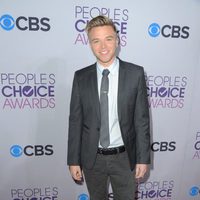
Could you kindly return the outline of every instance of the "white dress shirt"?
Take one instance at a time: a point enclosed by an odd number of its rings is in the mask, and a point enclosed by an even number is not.
[[[116,147],[124,145],[121,134],[118,118],[117,98],[118,96],[118,87],[119,67],[119,61],[116,57],[114,61],[109,67],[104,67],[97,62],[97,69],[98,89],[98,93],[100,98],[100,90],[102,75],[102,73],[104,69],[108,69],[110,72],[108,76],[109,80],[108,102],[109,112],[109,128],[110,140],[110,144],[108,148]],[[99,142],[99,147],[101,147],[100,143]]]

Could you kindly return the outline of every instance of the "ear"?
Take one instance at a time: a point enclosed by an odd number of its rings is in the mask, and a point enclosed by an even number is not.
[[[117,33],[116,46],[117,48],[120,44],[120,39],[118,34]]]
[[[91,49],[92,49],[92,46],[90,38],[88,36],[88,43]]]
[[[91,49],[91,43],[88,37],[88,43]]]

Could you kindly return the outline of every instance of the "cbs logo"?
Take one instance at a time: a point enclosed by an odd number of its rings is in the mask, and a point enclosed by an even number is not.
[[[200,193],[200,188],[196,186],[193,186],[190,190],[189,192],[190,196],[194,196],[192,197],[199,195]]]
[[[18,157],[22,156],[23,152],[26,156],[44,156],[44,155],[48,156],[53,155],[54,151],[53,150],[53,146],[51,145],[28,145],[24,147],[24,148],[18,145],[13,145],[10,149],[10,154],[14,157]]]
[[[17,28],[22,31],[27,31],[25,30],[34,31],[40,31],[38,30],[45,31],[49,31],[50,29],[50,25],[49,23],[50,19],[46,17],[41,18],[35,17],[30,17],[20,16],[15,19],[10,15],[6,14],[0,17],[0,25],[4,30],[8,31],[12,30],[15,26],[15,24]]]
[[[168,38],[180,38],[187,39],[189,36],[189,27],[187,26],[183,26],[183,27],[176,25],[168,25],[160,26],[160,25],[156,23],[152,23],[148,28],[148,32],[151,37],[157,37],[161,34],[163,37]]]
[[[158,151],[162,152],[167,151],[175,151],[176,147],[175,144],[177,143],[174,141],[168,142],[164,141],[162,142],[153,142],[151,145],[151,150],[154,152],[158,152]]]

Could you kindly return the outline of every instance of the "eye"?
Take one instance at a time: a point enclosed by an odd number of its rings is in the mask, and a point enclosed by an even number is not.
[[[0,24],[3,29],[9,31],[14,28],[15,22],[12,16],[8,15],[3,15],[0,19]]]
[[[98,40],[93,40],[92,43],[94,44],[96,44],[100,41]]]
[[[107,40],[108,41],[113,41],[113,38],[112,37],[108,37]]]

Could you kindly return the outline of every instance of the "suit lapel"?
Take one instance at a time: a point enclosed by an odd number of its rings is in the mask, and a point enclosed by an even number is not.
[[[125,96],[123,94],[123,89],[125,78],[125,73],[124,64],[119,58],[119,76],[118,80],[119,78],[118,83],[118,103],[117,101],[118,107],[118,113],[119,123],[121,119],[121,106],[123,103],[123,98],[125,98]]]
[[[98,91],[97,75],[96,63],[95,65],[94,63],[94,70],[92,70],[91,75],[91,79],[92,97],[93,101],[92,101],[94,104],[95,109],[96,107],[97,116],[100,123],[100,105]]]

